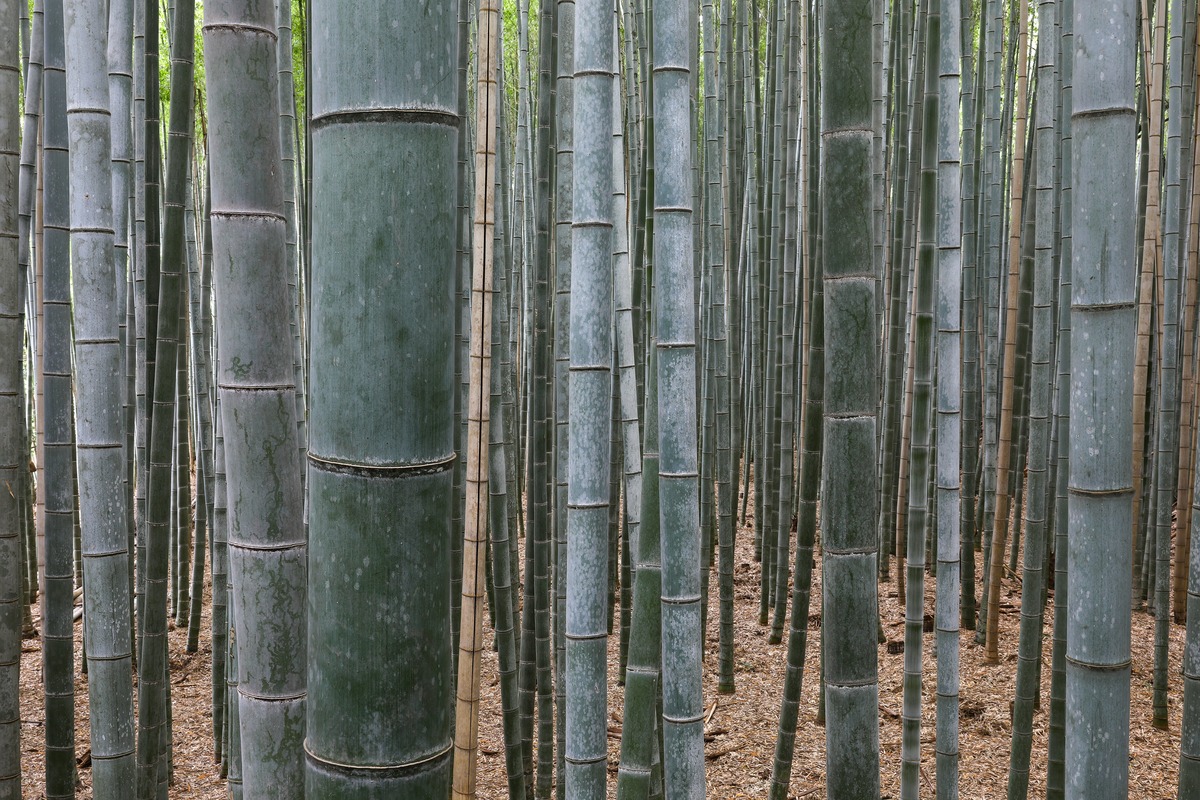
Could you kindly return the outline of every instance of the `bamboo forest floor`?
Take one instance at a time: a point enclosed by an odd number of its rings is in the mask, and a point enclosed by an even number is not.
[[[708,797],[718,800],[767,796],[786,661],[786,644],[768,644],[768,630],[758,624],[759,565],[753,560],[753,523],[739,527],[735,563],[735,695],[716,694],[717,584],[712,580],[704,695],[708,718],[705,738]],[[1010,707],[1014,694],[1020,594],[1019,582],[1007,579],[1001,604],[1001,665],[983,666],[983,647],[974,643],[974,631],[961,632],[960,787],[962,800],[990,800],[1004,796],[1010,749]],[[1180,740],[1183,625],[1170,625],[1170,726],[1166,732],[1151,728],[1154,618],[1140,611],[1133,614],[1133,666],[1130,758],[1130,797],[1139,800],[1175,798]],[[169,796],[183,800],[217,800],[227,795],[212,758],[209,612],[207,583],[200,648],[197,654],[185,654],[186,629],[171,629],[169,636],[174,735],[174,783]],[[824,797],[824,729],[813,723],[818,693],[819,658],[820,569],[815,569],[807,655],[790,795],[794,799]],[[23,641],[21,683],[23,796],[37,800],[43,797],[43,708],[40,646],[36,638]],[[491,800],[507,798],[496,657],[489,648],[483,665],[478,796]],[[880,644],[879,659],[882,784],[884,798],[898,798],[903,657]],[[1042,707],[1035,713],[1030,797],[1044,797],[1050,668],[1050,622],[1053,617],[1053,591],[1047,609],[1042,669]],[[934,796],[935,661],[931,634],[926,634],[923,685],[921,796]],[[616,680],[618,639],[610,638],[609,796],[613,798],[621,729],[623,692]],[[76,680],[76,722],[80,798],[92,798],[88,739],[86,676]],[[884,631],[889,642],[903,642],[903,606],[897,602],[895,585],[880,585]],[[926,577],[926,613],[933,614],[933,578]],[[81,623],[75,622],[77,669]]]

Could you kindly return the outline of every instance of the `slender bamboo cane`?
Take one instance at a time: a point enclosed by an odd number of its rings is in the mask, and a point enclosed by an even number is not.
[[[568,473],[566,608],[565,631],[567,641],[566,790],[571,798],[604,798],[607,769],[606,607],[609,487],[612,332],[612,102],[612,12],[606,0],[579,0],[572,23],[574,68],[572,198],[572,267],[570,305],[570,447]]]
[[[924,0],[923,40],[925,44],[921,159],[918,261],[914,278],[912,445],[910,460],[912,472],[908,494],[907,589],[905,623],[905,648],[902,729],[901,796],[907,800],[915,800],[919,796],[922,648],[924,612],[924,581],[926,541],[930,525],[928,486],[930,478],[934,412],[933,377],[935,354],[934,305],[938,274],[938,199],[937,195],[939,102],[938,83],[941,40],[941,0]]]
[[[1009,227],[1007,305],[1005,322],[1004,356],[995,487],[995,511],[990,550],[987,594],[988,602],[984,663],[999,664],[998,652],[1000,581],[1003,571],[1010,508],[1009,469],[1011,463],[1014,395],[1017,347],[1020,258],[1020,236],[1022,216],[1028,80],[1027,56],[1028,44],[1028,12],[1022,5],[1015,10],[1019,16],[1016,49],[1016,70],[1017,92],[1014,110],[1014,138],[1009,200],[1011,215]]]
[[[1056,129],[1053,73],[1055,62],[1054,46],[1039,46],[1036,96],[1034,162],[1035,193],[1033,197],[1036,217],[1032,343],[1029,411],[1028,504],[1021,600],[1021,624],[1007,797],[1011,800],[1027,798],[1033,719],[1041,662],[1044,607],[1041,602],[1045,583],[1049,455],[1049,418],[1051,402],[1053,331],[1052,301],[1055,288],[1053,279],[1054,207],[1052,202],[1055,180],[1056,149],[1054,142]],[[1054,31],[1053,0],[1046,0],[1038,5],[1038,31]]]
[[[1162,333],[1159,379],[1156,480],[1156,545],[1157,579],[1155,587],[1154,688],[1152,726],[1166,730],[1168,721],[1168,659],[1170,558],[1173,496],[1177,481],[1180,429],[1179,382],[1179,345],[1181,254],[1179,223],[1182,122],[1180,113],[1169,115],[1167,126],[1166,170],[1159,315]],[[1182,109],[1182,46],[1183,8],[1176,2],[1171,4],[1171,47],[1168,106],[1177,109]],[[1158,35],[1166,39],[1167,0],[1160,0]]]
[[[68,134],[66,109],[64,11],[60,0],[51,0],[45,7],[45,85],[43,159],[45,177],[43,242],[42,327],[45,420],[43,474],[45,485],[45,568],[43,604],[43,683],[45,691],[46,798],[73,797],[76,774],[75,749],[72,600],[74,577],[73,561],[72,398],[73,388],[69,230],[68,185]]]
[[[936,732],[936,795],[939,800],[957,800],[959,777],[959,677],[960,557],[963,477],[960,470],[966,398],[963,385],[963,290],[967,279],[961,267],[963,258],[962,215],[965,204],[960,193],[963,179],[959,138],[963,28],[969,28],[969,15],[964,24],[962,5],[951,0],[941,7],[938,82],[938,175],[936,342],[936,392],[937,416],[935,460],[936,478],[937,581],[935,610],[937,671]]]
[[[497,51],[500,33],[499,6],[492,0],[480,2],[477,16],[478,46],[475,92],[474,234],[472,240],[471,319],[467,419],[464,532],[462,576],[462,596],[455,727],[452,798],[475,798],[476,789],[480,680],[483,640],[483,610],[485,547],[489,502],[489,466],[492,323],[495,207],[495,181],[498,122]]]
[[[321,5],[314,9],[313,76],[314,180],[309,472],[310,546],[307,765],[306,793],[309,798],[343,796],[349,791],[446,797],[451,780],[453,666],[450,586],[454,449],[454,376],[455,156],[460,129],[458,82],[428,77],[452,74],[458,53],[458,19],[452,7],[402,19],[396,7],[361,4],[353,18]],[[365,217],[342,199],[359,193],[382,198]],[[423,64],[421,73],[377,65]],[[356,254],[357,270],[344,270],[347,254]]]
[[[1060,84],[1059,136],[1060,176],[1059,206],[1060,234],[1059,321],[1057,419],[1058,429],[1058,473],[1056,477],[1054,615],[1047,753],[1046,791],[1048,800],[1061,800],[1065,794],[1066,658],[1069,593],[1069,484],[1071,449],[1070,443],[1071,353],[1071,301],[1073,266],[1073,228],[1072,119],[1074,59],[1074,33],[1073,0],[1061,0],[1058,5]]]
[[[840,368],[825,377],[822,515],[824,533],[823,642],[827,710],[826,745],[827,792],[831,799],[879,797],[879,740],[876,630],[877,608],[877,506],[861,499],[873,497],[878,488],[875,466],[878,387],[877,357],[878,345],[875,321],[877,276],[872,255],[871,194],[871,76],[863,66],[872,62],[872,4],[859,0],[833,0],[821,13],[822,178],[827,190],[822,193],[822,230],[824,235],[825,341],[827,360]]]
[[[1134,377],[1133,422],[1133,523],[1135,527],[1132,541],[1134,564],[1138,563],[1138,547],[1145,537],[1141,521],[1144,515],[1142,488],[1144,482],[1147,393],[1149,371],[1152,310],[1156,280],[1161,270],[1160,215],[1160,166],[1165,40],[1165,3],[1156,5],[1162,16],[1162,23],[1155,22],[1155,34],[1152,41],[1150,7],[1148,0],[1142,0],[1140,5],[1141,27],[1140,45],[1143,58],[1151,61],[1145,68],[1146,84],[1142,96],[1147,107],[1149,132],[1141,139],[1148,155],[1147,163],[1144,227],[1141,240],[1141,267],[1139,278],[1137,346]],[[1133,608],[1141,607],[1144,590],[1139,572],[1135,567],[1131,594]]]

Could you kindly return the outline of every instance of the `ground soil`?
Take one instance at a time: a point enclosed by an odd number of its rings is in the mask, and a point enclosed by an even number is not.
[[[716,691],[717,609],[716,581],[712,581],[704,682],[708,797],[718,800],[767,796],[786,661],[786,644],[768,644],[768,630],[758,624],[759,565],[753,559],[753,531],[749,524],[739,527],[735,561],[735,640],[736,694],[719,696]],[[991,800],[1005,795],[1011,735],[1010,707],[1014,694],[1020,599],[1020,582],[1009,576],[1001,597],[1000,665],[983,666],[983,650],[969,630],[961,633],[960,795],[963,800]],[[186,629],[171,629],[169,636],[174,747],[174,782],[170,796],[182,800],[216,800],[227,795],[214,760],[211,726],[211,647],[207,591],[199,652],[185,653]],[[1130,755],[1130,797],[1145,800],[1175,798],[1180,740],[1183,626],[1170,625],[1170,724],[1166,732],[1151,728],[1153,617],[1136,611],[1133,615],[1133,667]],[[814,573],[813,602],[790,796],[795,799],[824,797],[824,729],[814,723],[818,689],[820,563]],[[40,647],[37,638],[23,641],[21,684],[23,797],[43,798],[43,708]],[[496,658],[489,648],[483,664],[480,734],[479,797],[500,800],[507,797]],[[879,645],[880,725],[883,798],[898,798],[903,656]],[[935,678],[932,632],[924,636],[924,657],[921,780],[923,797],[934,796],[934,746]],[[76,724],[80,798],[92,798],[88,737],[86,676],[76,680]],[[610,776],[615,777],[621,727],[623,691],[616,681],[617,637],[610,639]],[[1044,797],[1048,701],[1035,713],[1030,797]],[[880,584],[883,629],[889,643],[904,640],[903,613],[894,584]],[[1050,593],[1042,664],[1042,698],[1049,698],[1049,638],[1054,592]],[[926,612],[932,614],[933,578],[925,584]],[[614,781],[610,780],[610,797],[615,795]]]

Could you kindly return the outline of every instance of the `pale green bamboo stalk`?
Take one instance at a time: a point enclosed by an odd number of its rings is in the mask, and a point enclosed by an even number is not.
[[[23,294],[19,289],[18,241],[19,101],[21,80],[17,30],[12,24],[21,3],[0,2],[0,17],[6,24],[0,28],[0,177],[0,279],[0,485],[22,487],[21,473],[27,471],[27,448],[23,450],[24,378],[21,353],[24,343],[24,323]],[[21,492],[0,492],[0,800],[21,800],[21,732],[19,683],[24,571],[21,555],[22,529]]]
[[[80,514],[85,595],[84,635],[86,643],[93,789],[97,796],[132,800],[135,784],[130,595],[123,458],[122,408],[113,400],[120,396],[121,345],[119,336],[117,291],[123,289],[113,251],[113,202],[107,49],[108,19],[104,3],[70,3],[66,9],[67,77],[67,123],[70,136],[71,233],[76,367],[80,375],[75,403]]]
[[[1059,245],[1058,371],[1057,422],[1059,429],[1055,508],[1055,586],[1052,658],[1048,730],[1046,788],[1047,800],[1062,800],[1065,792],[1066,664],[1067,612],[1069,597],[1069,521],[1070,425],[1070,392],[1071,336],[1070,323],[1072,276],[1072,218],[1073,176],[1070,171],[1072,159],[1072,135],[1071,120],[1074,60],[1073,25],[1073,0],[1062,0],[1058,3],[1059,79],[1059,175],[1061,186],[1058,193],[1060,238]]]
[[[569,29],[573,35],[572,188],[569,405],[571,410],[567,497],[566,646],[566,760],[565,789],[570,798],[604,798],[607,770],[607,622],[609,478],[612,381],[612,240],[613,218],[612,129],[613,17],[610,3],[605,0],[578,0]]]
[[[1073,217],[1072,382],[1069,573],[1066,710],[1066,796],[1069,800],[1123,798],[1128,794],[1130,623],[1128,604],[1132,576],[1128,559],[1132,529],[1132,390],[1136,310],[1134,306],[1135,265],[1134,218],[1128,213],[1136,188],[1133,169],[1135,45],[1132,5],[1112,0],[1081,3],[1075,8],[1072,183],[1074,190]]]
[[[1050,429],[1052,365],[1056,323],[1052,308],[1055,291],[1053,251],[1056,236],[1054,199],[1057,133],[1054,90],[1055,47],[1043,39],[1038,49],[1033,178],[1036,186],[1033,196],[1035,220],[1029,413],[1028,486],[1024,549],[1024,568],[1021,586],[1021,618],[1008,785],[1009,800],[1024,800],[1028,795],[1033,718],[1039,690],[1040,667],[1043,648],[1044,595],[1047,561],[1048,480],[1050,469]],[[1053,0],[1042,0],[1038,6],[1038,30],[1051,33],[1055,30]]]

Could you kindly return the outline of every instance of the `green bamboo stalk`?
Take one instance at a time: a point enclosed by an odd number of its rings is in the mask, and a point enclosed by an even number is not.
[[[1066,798],[1126,797],[1128,790],[1130,620],[1127,606],[1131,577],[1128,558],[1132,528],[1132,382],[1136,313],[1133,294],[1135,254],[1133,219],[1127,212],[1135,188],[1131,147],[1134,141],[1134,75],[1135,45],[1132,7],[1120,2],[1094,2],[1076,7],[1074,65],[1072,181],[1075,193],[1073,208],[1072,384],[1069,573],[1066,709]]]
[[[1071,334],[1070,325],[1072,270],[1072,217],[1073,175],[1069,172],[1072,156],[1072,136],[1071,121],[1073,73],[1073,0],[1063,0],[1058,4],[1059,50],[1059,150],[1061,186],[1058,193],[1060,230],[1059,252],[1060,264],[1058,311],[1058,389],[1056,413],[1059,432],[1055,508],[1055,588],[1050,703],[1048,727],[1046,791],[1048,800],[1063,800],[1065,789],[1066,665],[1069,546],[1068,537],[1069,521],[1068,514],[1070,459],[1070,395]]]
[[[551,619],[554,648],[554,759],[555,795],[558,800],[565,799],[566,741],[565,718],[567,702],[565,633],[569,545],[567,537],[570,412],[569,374],[570,358],[570,313],[573,243],[572,239],[574,147],[573,87],[576,3],[572,0],[556,0],[555,101],[553,144],[555,149],[553,206],[555,215],[553,266],[554,435],[553,440],[554,498],[552,514],[554,535],[552,547],[553,554]]]
[[[313,264],[308,496],[310,541],[307,756],[307,796],[446,796],[451,778],[453,664],[450,585],[454,443],[454,373],[455,166],[460,127],[458,81],[432,78],[453,73],[458,57],[458,18],[452,7],[402,20],[396,7],[367,4],[350,17],[318,4],[313,16]],[[350,193],[379,198],[369,215],[343,201]],[[394,67],[418,62],[421,73]],[[345,270],[348,256],[359,267]]]
[[[515,547],[506,496],[508,490],[507,453],[513,443],[508,441],[512,403],[504,396],[512,391],[508,374],[512,368],[509,346],[508,283],[505,268],[495,272],[496,287],[495,322],[492,329],[491,358],[499,367],[491,372],[490,393],[489,502],[488,506],[492,564],[496,601],[494,628],[500,678],[506,767],[510,800],[523,800],[527,797],[518,686],[518,644],[514,628],[517,581],[520,576],[511,569]],[[496,181],[504,198],[503,179],[506,157],[502,143],[500,149]],[[506,215],[500,213],[497,226],[504,223]],[[505,139],[502,124],[501,143]]]
[[[1014,109],[1014,137],[1009,199],[1011,216],[1009,225],[1007,303],[1004,324],[1004,349],[995,486],[995,510],[989,557],[984,663],[994,664],[999,662],[998,650],[1000,583],[1004,564],[1010,509],[1010,467],[1012,455],[1014,393],[1016,370],[1020,269],[1020,233],[1022,216],[1026,126],[1028,12],[1022,6],[1018,11],[1019,20],[1016,53],[1017,92]]]
[[[808,347],[804,413],[797,526],[797,548],[795,558],[791,619],[788,640],[787,668],[771,780],[771,800],[782,800],[787,797],[794,754],[794,747],[807,646],[807,634],[811,596],[811,581],[817,522],[817,501],[821,472],[825,370],[824,353],[824,292],[821,260],[814,257],[809,260],[813,267],[811,313],[808,319]],[[801,26],[801,50],[807,50],[807,23]]]
[[[928,488],[932,466],[930,462],[933,445],[933,374],[935,355],[934,305],[938,274],[938,137],[939,115],[938,68],[941,43],[941,0],[925,0],[924,31],[918,38],[924,41],[922,124],[918,259],[914,281],[914,351],[911,464],[908,498],[907,577],[901,768],[901,797],[914,800],[919,796],[922,660],[923,656],[924,584],[926,539],[931,526]]]
[[[73,3],[66,9],[67,77],[67,123],[71,141],[71,232],[76,366],[80,376],[75,406],[78,444],[78,471],[85,598],[84,630],[89,696],[93,791],[99,796],[132,799],[134,791],[134,759],[131,622],[121,409],[112,399],[120,396],[120,347],[117,292],[123,290],[113,252],[113,203],[108,73],[106,62],[108,19],[103,3]]]
[[[822,174],[825,186],[838,190],[822,192],[822,230],[824,235],[825,341],[827,361],[840,366],[825,382],[822,499],[822,521],[824,533],[823,642],[827,710],[826,747],[827,792],[831,799],[879,797],[879,738],[876,630],[877,506],[861,499],[874,496],[878,488],[875,464],[878,403],[877,340],[875,321],[877,274],[872,256],[871,187],[871,75],[863,66],[872,63],[872,4],[859,0],[832,0],[821,13]]]
[[[239,673],[237,698],[244,791],[251,797],[298,797],[304,793],[303,749],[306,688],[304,668],[306,551],[302,504],[291,326],[293,311],[286,254],[286,225],[279,165],[276,19],[273,7],[253,8],[208,6],[203,30],[209,60],[205,78],[210,101],[211,181],[217,328],[220,344],[217,371],[221,403],[228,488],[228,557],[236,617]],[[256,80],[247,82],[240,70],[221,67],[240,63],[254,65]]]
[[[1180,412],[1178,374],[1180,370],[1179,355],[1181,248],[1179,225],[1182,121],[1180,113],[1170,114],[1167,122],[1166,175],[1162,247],[1162,272],[1159,288],[1162,337],[1159,376],[1156,483],[1157,577],[1155,588],[1155,628],[1152,726],[1166,730],[1168,722],[1168,663],[1170,556],[1173,494],[1177,481],[1180,427]],[[1175,1],[1170,8],[1171,50],[1168,83],[1168,107],[1182,109],[1182,46],[1183,8]],[[1160,3],[1160,15],[1164,23],[1167,16],[1166,3]],[[1166,32],[1160,24],[1159,35],[1165,38]]]
[[[692,203],[691,168],[693,133],[690,116],[690,44],[695,38],[695,18],[689,15],[686,1],[657,3],[653,25],[653,88],[656,126],[654,204],[654,311],[657,351],[660,478],[659,508],[662,558],[662,663],[664,796],[670,800],[694,800],[704,796],[703,709],[701,682],[700,548],[696,394],[695,296],[693,286]]]
[[[569,16],[573,41],[572,160],[572,188],[569,405],[571,410],[566,519],[568,537],[565,610],[566,662],[565,683],[569,688],[566,705],[565,789],[570,798],[604,798],[607,772],[607,631],[605,594],[607,590],[610,433],[612,386],[613,188],[612,128],[613,18],[610,4],[602,0],[580,0]]]
[[[45,39],[43,147],[44,207],[42,314],[44,402],[43,474],[45,503],[45,561],[43,607],[43,682],[45,693],[46,798],[74,797],[76,773],[75,756],[73,630],[73,499],[72,351],[71,308],[68,134],[66,107],[64,14],[61,0],[46,3],[44,27]]]
[[[214,755],[226,769],[229,761],[223,754],[223,749],[228,747],[228,715],[232,710],[228,707],[227,666],[230,648],[228,638],[230,628],[228,584],[228,532],[227,487],[225,468],[225,451],[219,396],[214,417],[214,496],[212,523],[213,538],[212,549],[212,602],[211,606],[212,668],[212,706],[214,745]]]
[[[0,228],[0,484],[15,488],[22,486],[21,473],[26,472],[27,448],[23,450],[24,376],[21,355],[24,343],[24,316],[18,259],[18,182],[20,138],[18,104],[21,80],[17,28],[10,25],[20,5],[24,18],[24,3],[0,2],[0,18],[8,21],[0,38],[0,130]],[[26,577],[22,553],[21,493],[14,491],[0,493],[0,686],[0,800],[17,800],[21,797],[20,696],[19,688],[21,619],[24,598],[23,583]]]
[[[1034,157],[1035,246],[1030,391],[1029,403],[1028,500],[1021,599],[1021,622],[1007,797],[1011,800],[1027,798],[1033,717],[1039,689],[1044,609],[1042,602],[1045,587],[1048,484],[1050,452],[1051,374],[1055,330],[1051,303],[1055,292],[1053,263],[1056,136],[1054,85],[1055,47],[1038,46]],[[1038,30],[1050,32],[1054,31],[1053,0],[1043,0],[1038,7]]]
[[[937,667],[936,736],[936,795],[939,800],[957,800],[959,783],[960,550],[965,548],[962,543],[963,476],[960,470],[963,435],[964,380],[963,338],[964,290],[962,221],[964,205],[961,190],[963,180],[960,112],[963,29],[971,27],[969,15],[964,26],[961,4],[951,0],[941,7],[938,82],[938,183],[936,336],[937,418],[935,454],[936,476],[937,585],[935,614]]]
[[[618,800],[641,800],[650,796],[655,783],[652,767],[659,744],[656,723],[661,665],[661,593],[662,569],[660,544],[658,423],[657,380],[657,353],[653,348],[648,355],[645,412],[645,444],[643,450],[642,524],[640,533],[637,572],[633,593],[634,604],[626,678],[624,719],[617,782]]]
[[[550,287],[551,251],[551,161],[554,112],[554,97],[550,76],[554,66],[554,39],[558,3],[548,2],[541,5],[539,22],[538,125],[539,135],[536,142],[536,164],[534,272],[531,281],[530,392],[529,457],[529,519],[526,539],[532,546],[527,548],[526,595],[522,621],[522,686],[529,700],[523,701],[523,724],[528,728],[524,737],[529,742],[527,786],[534,788],[536,798],[549,798],[553,768],[553,738],[554,734],[551,638],[549,611],[550,593],[551,508],[549,495],[552,398],[548,387],[552,374],[552,341],[549,326],[551,307]],[[533,738],[533,694],[536,692],[537,736]],[[532,766],[536,742],[536,776]]]
[[[962,117],[963,125],[962,158],[962,263],[963,267],[962,328],[963,333],[962,354],[962,471],[960,603],[960,625],[967,630],[974,629],[976,619],[975,596],[975,574],[976,510],[979,506],[977,473],[980,462],[979,444],[981,433],[980,404],[979,270],[978,265],[979,192],[978,187],[982,159],[978,157],[981,121],[984,104],[977,99],[985,71],[972,57],[972,24],[962,24]],[[962,0],[960,4],[960,22],[971,21],[971,0]]]

